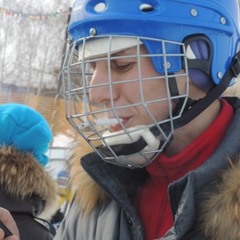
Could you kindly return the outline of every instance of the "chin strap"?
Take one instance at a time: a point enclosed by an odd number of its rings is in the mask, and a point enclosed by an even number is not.
[[[143,150],[147,145],[147,144],[143,137],[141,137],[138,141],[131,143],[125,144],[121,144],[111,145],[111,148],[114,153],[118,156],[125,155],[130,155]],[[105,146],[100,146],[96,148],[98,149],[98,150],[105,158],[114,157],[114,154],[110,151],[109,147]]]

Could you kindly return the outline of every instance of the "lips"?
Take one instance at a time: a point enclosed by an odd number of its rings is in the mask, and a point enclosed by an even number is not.
[[[123,124],[125,127],[129,119],[127,118],[120,118],[122,121],[122,126],[121,124],[117,124],[111,125],[110,124],[109,129],[112,133],[113,132],[119,131],[123,129],[122,127]]]

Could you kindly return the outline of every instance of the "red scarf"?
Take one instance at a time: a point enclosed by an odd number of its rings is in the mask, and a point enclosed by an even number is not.
[[[181,152],[174,156],[169,158],[162,154],[150,165],[146,167],[146,168],[150,175],[150,177],[143,187],[136,200],[137,204],[137,208],[145,230],[146,239],[151,240],[162,237],[166,232],[168,230],[172,227],[173,223],[170,207],[168,199],[167,190],[169,184],[185,175],[188,172],[197,168],[208,159],[220,143],[228,127],[233,116],[233,109],[225,100],[221,100],[222,108],[220,113],[213,123],[209,126],[207,130]]]

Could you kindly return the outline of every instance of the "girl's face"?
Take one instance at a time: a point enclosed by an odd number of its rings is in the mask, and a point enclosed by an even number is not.
[[[142,44],[140,51],[142,53],[140,58],[137,57],[137,48],[135,47],[125,50],[111,56],[111,60],[108,62],[107,60],[95,61],[90,63],[93,73],[92,78],[90,82],[89,95],[90,102],[93,104],[102,105],[107,109],[114,109],[114,111],[108,111],[107,118],[116,118],[116,114],[122,120],[122,124],[127,128],[139,125],[148,125],[154,123],[154,119],[158,122],[163,120],[169,117],[169,113],[172,109],[168,100],[168,92],[165,77],[156,72],[151,61],[150,57],[147,57],[147,51]],[[118,131],[122,128],[120,124],[110,125],[110,131]]]

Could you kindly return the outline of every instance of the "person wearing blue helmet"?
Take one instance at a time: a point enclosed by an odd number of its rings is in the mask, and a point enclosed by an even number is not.
[[[88,240],[154,240],[209,240],[237,240],[240,235],[239,221],[240,213],[239,171],[240,135],[240,100],[235,97],[222,97],[223,92],[235,83],[240,71],[240,56],[239,50],[240,36],[239,5],[237,0],[144,0],[76,0],[73,6],[68,30],[69,36],[69,46],[63,66],[62,73],[65,98],[66,116],[70,123],[88,144],[91,150],[80,143],[76,143],[70,165],[71,181],[74,186],[75,194],[70,210],[57,231],[56,240],[71,240],[75,239]]]
[[[80,142],[74,151],[75,155],[72,166],[72,181],[75,185],[76,193],[70,210],[59,229],[55,239],[78,239],[85,240],[96,239],[113,240],[194,239],[238,239],[240,235],[238,220],[240,216],[240,194],[238,186],[240,142],[240,100],[235,97],[222,97],[223,92],[230,86],[234,85],[240,72],[240,55],[238,51],[240,42],[239,7],[237,0],[198,0],[194,1],[186,0],[132,0],[106,0],[102,1],[76,0],[73,6],[68,30],[69,34],[69,46],[62,69],[67,119],[93,150],[83,155]]]

